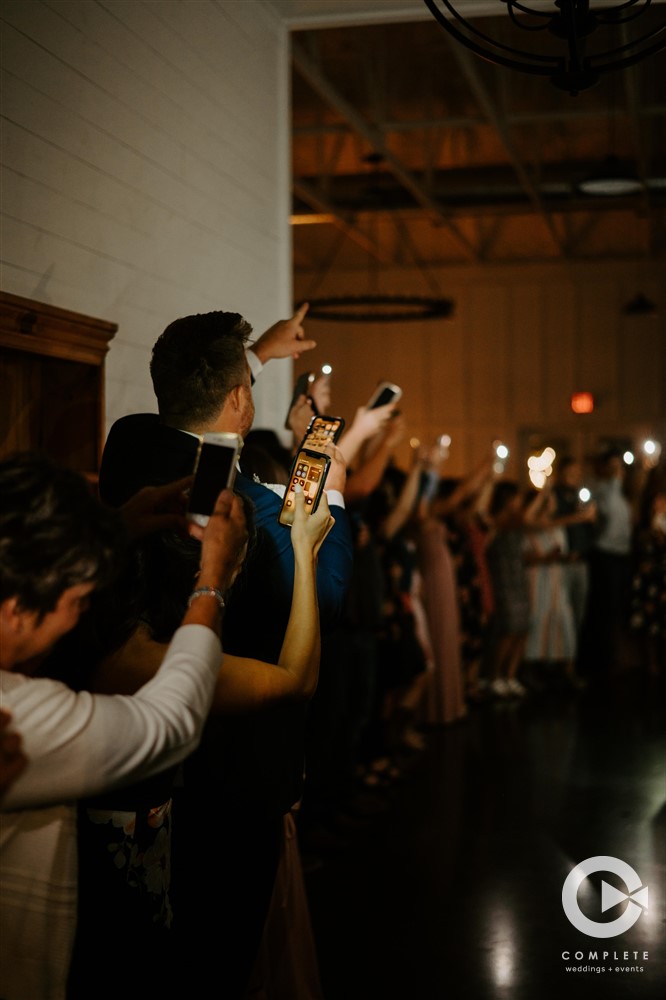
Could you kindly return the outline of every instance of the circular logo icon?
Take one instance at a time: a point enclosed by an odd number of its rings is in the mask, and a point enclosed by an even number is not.
[[[587,859],[576,866],[568,875],[562,888],[562,903],[565,914],[574,927],[587,935],[598,938],[607,938],[614,937],[627,931],[634,925],[648,904],[648,888],[642,886],[641,879],[633,868],[625,862],[617,858],[609,856],[596,856]],[[620,877],[627,887],[627,893],[618,890],[604,881],[601,884],[601,913],[628,899],[628,904],[621,916],[610,922],[598,922],[589,918],[581,912],[578,903],[578,891],[583,881],[590,875],[601,871],[610,872]]]

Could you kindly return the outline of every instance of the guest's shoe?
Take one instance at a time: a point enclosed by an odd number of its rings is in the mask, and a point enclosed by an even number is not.
[[[527,689],[515,678],[510,678],[506,683],[509,694],[518,697],[524,697],[527,693]]]

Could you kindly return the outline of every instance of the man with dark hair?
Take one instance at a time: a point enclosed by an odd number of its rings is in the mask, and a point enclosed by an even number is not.
[[[168,426],[195,431],[202,426],[211,431],[222,418],[225,403],[240,406],[243,412],[241,435],[245,435],[252,425],[254,410],[251,392],[251,375],[245,349],[253,328],[239,314],[219,311],[179,319],[168,325],[153,347],[150,370],[161,418]]]
[[[174,823],[174,906],[182,915],[178,930],[187,967],[187,983],[193,990],[217,980],[227,1000],[242,997],[257,951],[275,877],[285,817],[302,794],[304,761],[304,707],[269,707],[261,717],[208,721],[201,748],[186,765],[183,791],[174,800],[177,819]],[[269,358],[293,356],[316,345],[303,339],[302,321],[307,307],[302,307],[294,316],[275,325],[246,352],[251,327],[238,313],[218,312],[184,317],[169,325],[154,345],[150,367],[160,415],[142,414],[121,418],[110,430],[100,472],[100,492],[105,501],[118,505],[142,486],[191,472],[201,434],[214,431],[247,435],[253,421],[252,377]],[[230,596],[225,651],[276,663],[290,606],[293,577],[293,559],[288,530],[277,522],[282,498],[270,488],[239,474],[235,488],[254,504],[257,533],[255,548]],[[335,622],[343,606],[352,566],[351,535],[342,497],[346,469],[337,448],[331,448],[332,464],[326,491],[336,521],[319,554],[317,588],[323,629]],[[214,840],[215,865],[205,874],[188,872],[204,841]],[[181,572],[192,573],[192,565],[184,558]]]

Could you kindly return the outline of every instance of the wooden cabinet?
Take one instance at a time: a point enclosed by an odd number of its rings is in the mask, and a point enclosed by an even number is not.
[[[104,363],[109,344],[117,329],[115,324],[0,291],[0,456],[23,450],[38,451],[96,480],[104,437]]]

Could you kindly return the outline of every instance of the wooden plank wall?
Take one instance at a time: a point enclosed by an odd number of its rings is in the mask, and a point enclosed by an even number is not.
[[[663,262],[639,268],[614,262],[608,265],[584,264],[526,265],[522,267],[450,269],[436,274],[442,294],[455,300],[455,312],[449,319],[426,322],[364,324],[309,322],[318,344],[314,363],[326,361],[334,366],[332,411],[351,419],[357,406],[366,400],[379,378],[398,382],[405,389],[401,405],[408,422],[408,436],[431,441],[447,431],[453,439],[447,470],[452,476],[466,472],[487,453],[493,439],[502,438],[509,444],[513,456],[506,473],[522,478],[529,440],[559,439],[582,458],[607,437],[626,437],[638,444],[648,435],[658,436],[666,448],[666,330],[664,294],[666,275]],[[373,292],[430,295],[431,291],[415,268],[382,271],[379,285],[374,274]],[[367,273],[360,271],[330,274],[317,290],[318,296],[362,294],[367,288]],[[626,316],[622,308],[640,290],[661,307],[657,316]],[[593,391],[597,404],[592,416],[575,416],[569,406],[572,391]],[[296,275],[296,298],[306,297],[311,275]],[[407,443],[397,453],[402,465],[410,459]],[[305,367],[304,359],[296,364],[297,372]]]

